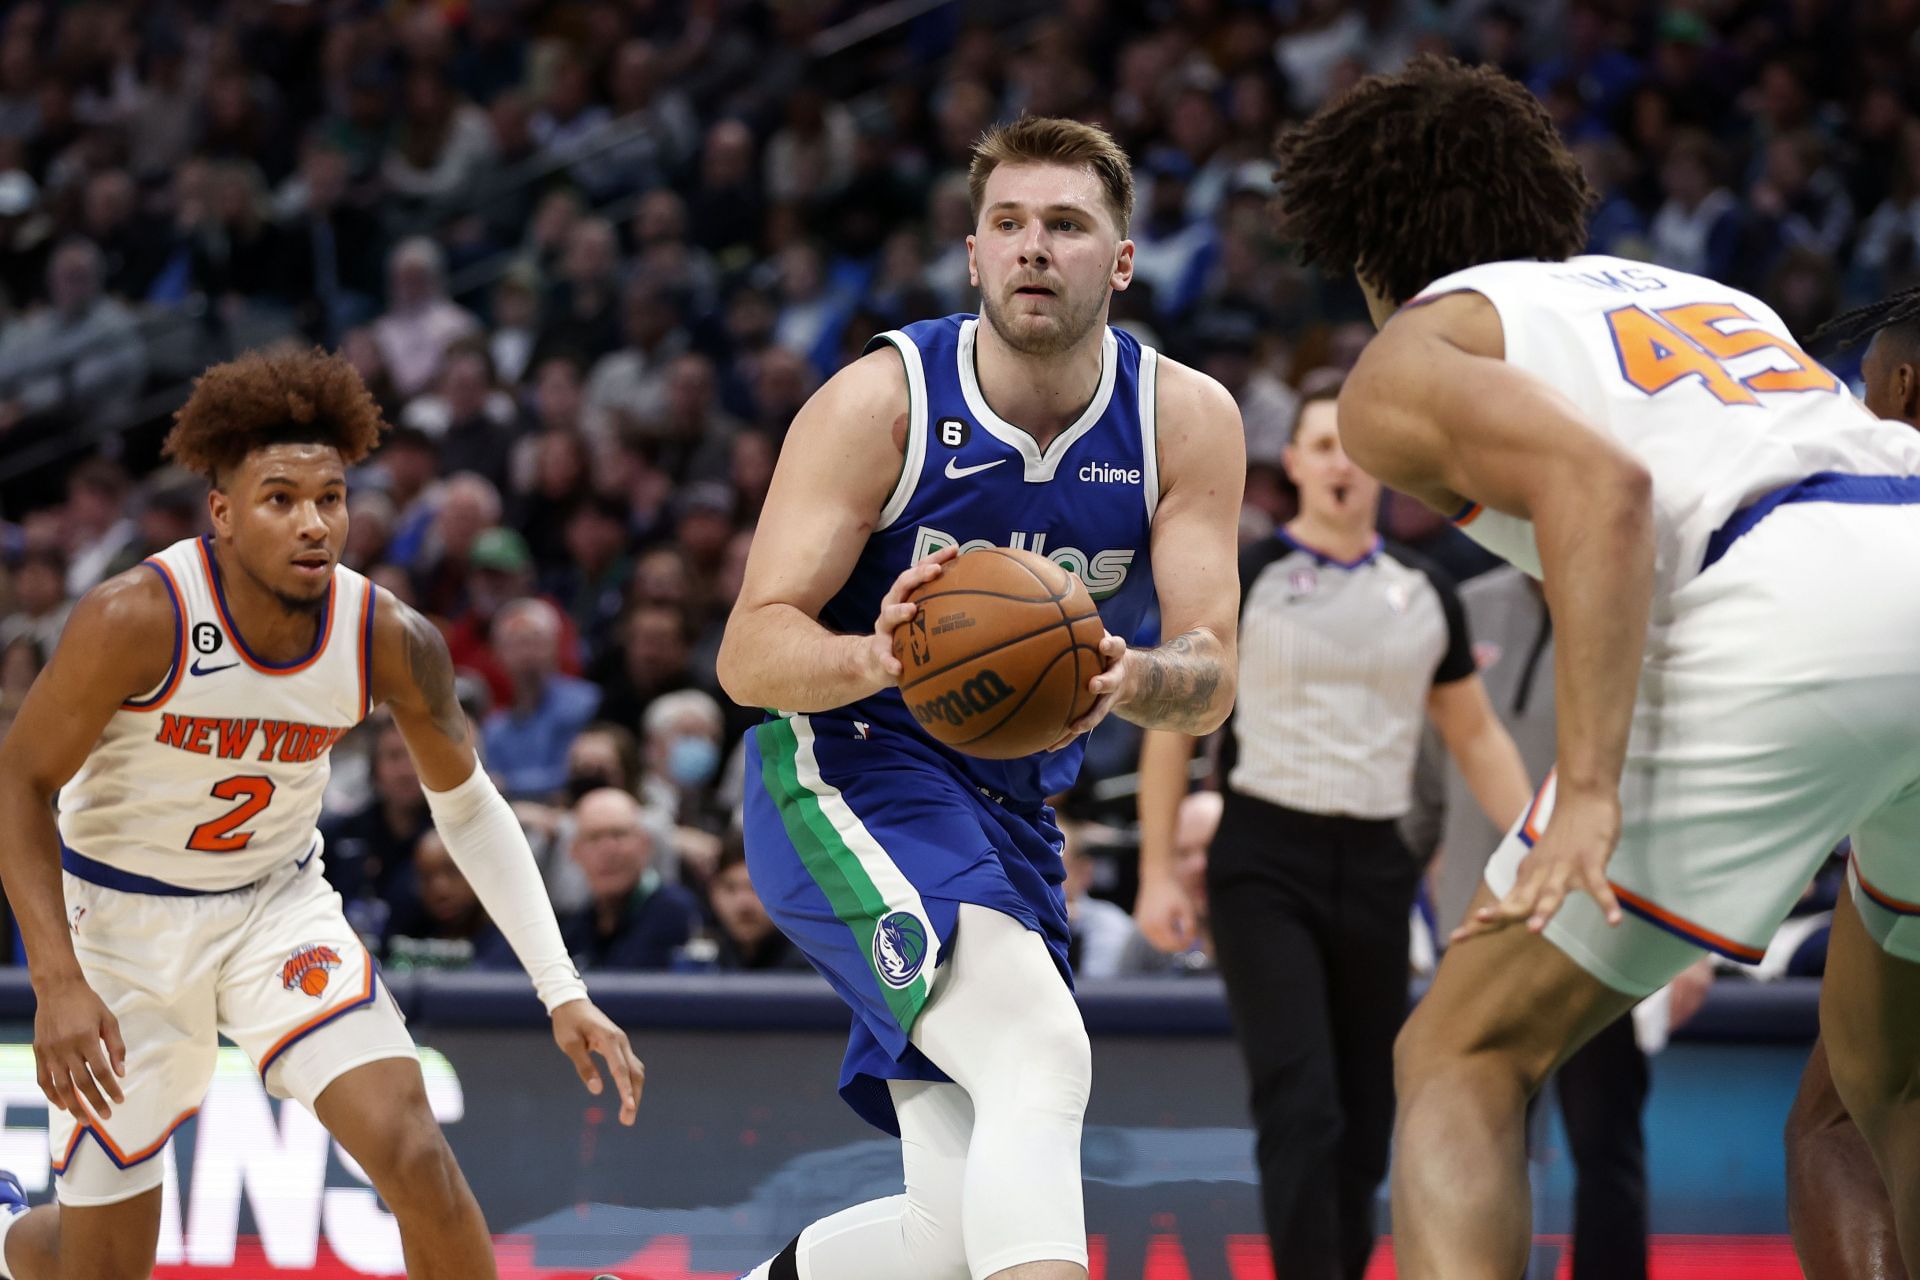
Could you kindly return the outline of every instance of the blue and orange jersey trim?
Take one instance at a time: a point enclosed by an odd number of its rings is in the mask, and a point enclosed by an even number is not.
[[[1523,845],[1529,848],[1533,847],[1542,834],[1540,814],[1544,799],[1555,778],[1555,770],[1550,770],[1546,778],[1536,792],[1521,824],[1518,836]]]
[[[1869,882],[1861,868],[1857,852],[1851,858],[1854,876],[1862,890],[1870,900],[1887,911],[1903,916],[1920,917],[1920,905],[1901,900],[1877,888]]]
[[[140,562],[158,574],[167,592],[174,613],[174,632],[173,655],[168,674],[157,692],[145,699],[132,699],[121,702],[122,709],[142,712],[156,710],[166,702],[178,686],[186,665],[185,650],[186,630],[184,609],[180,592],[169,569],[157,559],[148,559]]]
[[[1468,502],[1447,518],[1457,527],[1463,528],[1472,523],[1484,510],[1483,504],[1475,502]]]
[[[360,989],[341,1003],[320,1012],[283,1036],[261,1059],[258,1065],[259,1074],[264,1078],[279,1057],[300,1040],[346,1014],[371,1004],[375,997],[377,988],[375,961],[362,948],[365,961],[363,982]]]
[[[115,1166],[123,1170],[133,1167],[159,1154],[173,1134],[180,1126],[197,1114],[198,1106],[184,1112],[172,1121],[154,1142],[134,1152],[124,1152],[104,1130],[90,1113],[75,1129],[62,1154],[50,1164],[55,1175],[64,1175],[70,1166],[82,1139],[90,1135]]]
[[[1748,964],[1758,963],[1765,955],[1764,948],[1750,946],[1718,934],[1661,907],[1657,904],[1610,881],[1610,885],[1623,908],[1651,924],[1696,945]]]
[[[371,682],[374,627],[374,616],[376,588],[370,579],[364,585],[360,630],[361,638],[358,659],[358,667],[363,720],[373,710],[373,699]]]
[[[224,595],[224,587],[210,550],[210,538],[203,535],[196,543],[206,577],[224,628],[241,659],[253,669],[267,675],[283,676],[295,674],[306,669],[321,657],[329,640],[338,577],[330,578],[326,598],[321,609],[313,648],[303,657],[287,664],[277,664],[265,661],[252,654],[233,619]]]

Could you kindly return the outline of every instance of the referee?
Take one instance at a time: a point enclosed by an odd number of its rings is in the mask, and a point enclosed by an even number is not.
[[[1283,465],[1299,493],[1299,516],[1242,554],[1239,697],[1221,747],[1225,813],[1208,862],[1207,889],[1216,955],[1249,1074],[1264,1208],[1276,1273],[1290,1280],[1360,1280],[1373,1246],[1375,1193],[1386,1171],[1394,1111],[1392,1049],[1408,997],[1409,917],[1422,870],[1395,827],[1411,805],[1413,768],[1425,721],[1430,717],[1482,809],[1504,829],[1532,798],[1522,761],[1479,682],[1460,604],[1446,578],[1415,554],[1383,543],[1375,531],[1381,487],[1346,458],[1338,434],[1335,386],[1302,403]],[[1172,874],[1172,818],[1185,789],[1193,738],[1152,731],[1140,756],[1141,882],[1136,913],[1143,934],[1164,951],[1190,943],[1195,908]]]

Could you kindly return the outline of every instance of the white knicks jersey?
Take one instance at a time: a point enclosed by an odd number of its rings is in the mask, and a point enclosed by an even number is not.
[[[83,877],[114,886],[156,891],[143,880],[192,891],[224,891],[248,885],[283,863],[306,859],[319,848],[316,827],[329,774],[328,750],[368,712],[373,587],[361,574],[336,566],[312,651],[292,664],[272,665],[249,652],[229,617],[210,541],[191,538],[145,560],[140,569],[160,576],[175,606],[173,662],[163,683],[118,709],[79,771],[60,792],[58,822],[65,861],[90,860]]]
[[[1756,298],[1702,277],[1616,257],[1582,256],[1563,262],[1510,262],[1481,265],[1436,280],[1414,302],[1459,292],[1481,293],[1499,312],[1508,362],[1545,380],[1646,466],[1652,478],[1656,545],[1655,599],[1657,603],[1724,553],[1744,524],[1769,508],[1766,496],[1801,482],[1832,485],[1828,477],[1908,477],[1920,475],[1920,432],[1874,418],[1838,379],[1800,349],[1776,313]],[[1484,547],[1537,578],[1542,573],[1531,522],[1471,504],[1454,515],[1454,523]],[[1860,481],[1842,481],[1830,500],[1847,502]]]

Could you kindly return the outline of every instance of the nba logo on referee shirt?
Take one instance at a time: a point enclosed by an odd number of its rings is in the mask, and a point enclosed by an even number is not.
[[[872,945],[872,957],[876,972],[888,986],[898,989],[909,986],[922,970],[927,950],[927,937],[925,927],[917,917],[905,911],[895,911],[882,918],[875,928]]]

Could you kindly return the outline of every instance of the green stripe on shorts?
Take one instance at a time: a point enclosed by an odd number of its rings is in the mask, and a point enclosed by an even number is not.
[[[894,1018],[903,1030],[910,1030],[927,999],[936,943],[929,932],[927,962],[908,984],[900,988],[887,981],[876,964],[874,936],[880,920],[896,911],[905,911],[925,922],[924,908],[908,885],[907,895],[885,893],[875,882],[863,860],[823,805],[823,800],[844,809],[846,803],[829,787],[825,796],[801,780],[801,752],[807,751],[806,772],[818,777],[809,741],[803,745],[793,717],[764,722],[755,729],[762,762],[762,783],[776,802],[784,826],[805,867],[827,899],[838,919],[850,929]],[[866,857],[886,856],[876,846]]]

